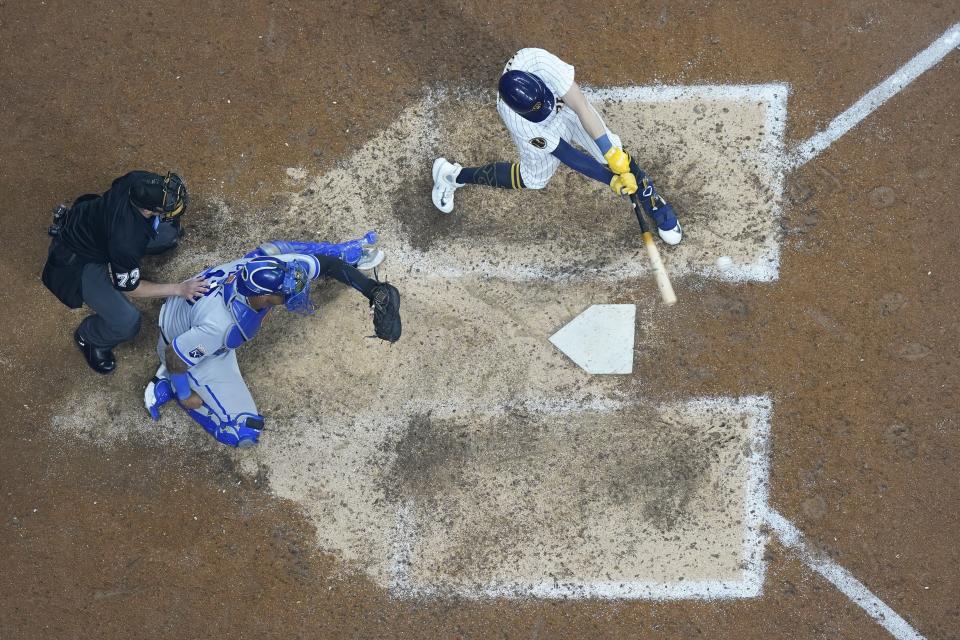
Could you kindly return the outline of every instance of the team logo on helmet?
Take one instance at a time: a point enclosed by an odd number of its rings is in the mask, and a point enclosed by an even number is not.
[[[542,108],[543,104],[541,101],[535,102],[532,108],[531,111],[538,111]]]

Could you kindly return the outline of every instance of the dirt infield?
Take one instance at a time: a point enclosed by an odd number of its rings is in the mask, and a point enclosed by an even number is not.
[[[454,637],[873,638],[887,632],[811,566],[821,561],[843,568],[924,637],[958,638],[957,463],[959,236],[948,220],[958,201],[960,51],[953,51],[815,157],[779,175],[779,161],[960,20],[956,4],[875,2],[827,8],[821,3],[648,3],[638,9],[568,2],[561,18],[543,19],[555,4],[492,7],[487,3],[197,5],[171,1],[144,7],[124,2],[0,4],[0,189],[5,196],[0,391],[6,418],[0,433],[0,637]],[[366,305],[352,292],[325,286],[317,318],[276,317],[239,357],[251,390],[275,430],[251,453],[227,451],[170,408],[157,426],[141,412],[142,386],[153,370],[157,301],[143,303],[144,331],[118,352],[119,370],[107,380],[88,373],[69,337],[82,314],[60,307],[39,282],[50,205],[140,168],[177,168],[187,179],[195,203],[182,249],[149,265],[150,274],[173,279],[274,237],[331,238],[378,228],[389,257],[384,272],[404,293],[405,338],[391,347],[371,340]],[[454,217],[439,217],[429,201],[429,158],[438,153],[472,163],[511,151],[489,102],[498,70],[512,52],[525,45],[544,46],[577,66],[577,79],[603,96],[604,87],[786,87],[784,128],[770,138],[769,102],[677,101],[666,116],[652,102],[611,99],[604,109],[679,208],[686,244],[665,254],[681,302],[670,310],[658,305],[629,214],[611,195],[564,170],[541,194],[460,190]],[[592,303],[637,304],[634,375],[588,377],[546,339]],[[763,502],[801,531],[814,559],[806,558],[754,513],[749,475],[762,459]],[[747,584],[741,591],[658,590],[661,586],[700,582]],[[737,277],[715,267],[717,255],[731,255]],[[751,432],[762,413],[770,424],[760,445]]]

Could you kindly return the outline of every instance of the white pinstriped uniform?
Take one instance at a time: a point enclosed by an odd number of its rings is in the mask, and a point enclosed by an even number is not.
[[[596,143],[586,131],[575,112],[561,102],[560,98],[569,91],[574,81],[574,67],[564,62],[556,56],[541,48],[525,48],[517,52],[506,64],[504,73],[512,70],[529,72],[541,78],[557,99],[556,111],[540,123],[530,122],[515,112],[498,97],[497,108],[518,150],[520,157],[520,173],[526,188],[538,189],[545,187],[561,163],[551,152],[556,149],[561,139],[580,147],[591,155],[603,166],[607,164]],[[607,129],[607,135],[614,146],[621,147],[621,139]]]

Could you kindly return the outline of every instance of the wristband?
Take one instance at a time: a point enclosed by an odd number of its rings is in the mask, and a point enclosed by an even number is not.
[[[602,155],[605,155],[609,149],[613,146],[611,141],[606,133],[595,139]]]
[[[184,401],[191,395],[192,391],[189,384],[188,375],[185,373],[175,373],[170,376],[171,384],[179,401]]]

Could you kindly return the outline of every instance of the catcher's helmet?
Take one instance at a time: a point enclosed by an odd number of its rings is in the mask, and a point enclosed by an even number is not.
[[[527,120],[534,122],[542,122],[553,112],[555,105],[555,98],[552,92],[540,77],[527,72],[511,70],[503,74],[499,80],[498,91],[501,98],[511,109]]]
[[[151,211],[162,212],[161,219],[166,221],[175,219],[185,212],[189,201],[187,190],[184,181],[177,173],[168,172],[165,177],[158,174],[150,174],[140,179],[130,190],[130,200],[137,207]]]
[[[308,316],[313,310],[310,300],[310,280],[307,266],[295,260],[288,263],[271,256],[259,256],[251,259],[239,266],[237,277],[237,291],[244,296],[253,296],[283,294],[285,306],[288,310]]]

